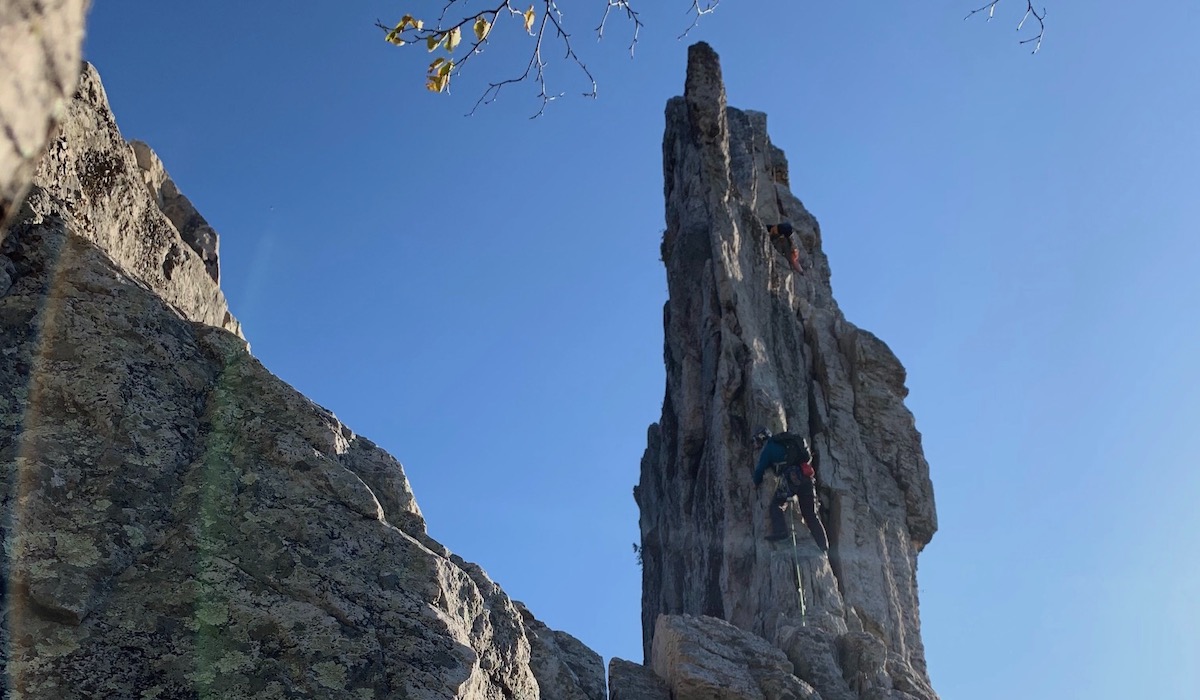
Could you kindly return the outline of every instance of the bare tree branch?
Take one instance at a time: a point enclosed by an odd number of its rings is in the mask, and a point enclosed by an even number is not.
[[[545,71],[546,63],[543,57],[543,50],[547,29],[553,27],[555,37],[562,42],[565,59],[570,59],[583,72],[590,84],[590,90],[581,94],[586,97],[597,97],[597,83],[587,66],[577,54],[570,41],[571,37],[564,27],[561,13],[555,0],[543,0],[544,11],[535,36],[535,45],[523,72],[517,76],[490,84],[467,115],[473,114],[480,106],[490,104],[498,98],[501,91],[505,86],[522,82],[532,75],[539,88],[538,97],[541,101],[539,109],[531,118],[535,118],[543,114],[548,104],[561,97],[564,93],[552,94],[548,92]]]
[[[606,8],[599,24],[596,29],[597,39],[602,40],[606,23],[611,11],[615,8],[624,10],[627,20],[633,23],[634,27],[633,35],[629,48],[631,59],[634,55],[635,49],[639,37],[640,31],[644,26],[640,19],[639,14],[633,9],[628,0],[607,0]]]
[[[495,8],[474,13],[451,25],[444,25],[444,19],[449,10],[462,0],[447,0],[436,26],[430,29],[412,27],[407,29],[400,29],[400,25],[390,27],[377,20],[375,26],[389,33],[389,42],[393,33],[405,43],[421,43],[438,36],[443,36],[456,29],[460,30],[470,22],[482,17],[489,17],[493,26],[497,16],[506,9],[511,13],[521,14],[512,8],[510,0],[506,0]],[[481,47],[487,42],[487,34],[473,42],[463,58],[454,63],[453,73],[457,75],[466,61],[481,51]]]
[[[591,88],[582,95],[593,97],[597,96],[597,83],[587,66],[575,50],[563,19],[557,0],[536,0],[525,12],[517,8],[511,0],[504,0],[490,9],[466,13],[464,0],[445,0],[441,13],[433,26],[428,27],[408,14],[394,28],[377,21],[376,26],[387,33],[387,40],[399,46],[424,43],[431,51],[442,46],[453,55],[458,39],[465,32],[474,32],[476,40],[460,59],[447,61],[436,59],[430,64],[427,86],[432,91],[448,91],[450,79],[461,74],[464,65],[488,43],[491,30],[497,22],[510,16],[522,22],[535,41],[524,69],[514,77],[490,83],[468,114],[473,114],[480,106],[494,102],[506,86],[532,79],[538,86],[541,105],[534,117],[542,115],[548,103],[563,95],[549,92],[546,73],[547,62],[544,57],[547,41],[552,38],[561,42],[564,58],[572,61],[588,80]],[[627,0],[607,0],[606,12],[615,7],[625,10],[626,18],[635,25],[634,44],[642,24],[640,19]],[[540,4],[540,21],[534,24]],[[446,19],[456,15],[462,19]],[[456,5],[462,14],[455,14]],[[605,24],[602,19],[600,32]]]
[[[1022,30],[1030,17],[1036,20],[1038,27],[1037,35],[1018,41],[1022,45],[1034,43],[1032,53],[1036,54],[1040,49],[1044,37],[1045,27],[1044,21],[1047,11],[1043,8],[1040,14],[1034,7],[1031,0],[1027,0],[1027,8],[1016,28],[1018,32]],[[995,10],[1002,0],[995,0],[968,13],[964,19],[969,19],[978,13],[986,11],[989,23],[994,17]]]
[[[557,0],[496,0],[490,9],[470,11],[471,0],[441,0],[442,6],[435,22],[427,27],[424,22],[406,14],[394,27],[377,20],[376,26],[385,32],[387,41],[400,46],[424,44],[431,53],[443,48],[450,56],[435,57],[427,68],[426,87],[433,92],[449,91],[451,79],[460,75],[467,63],[484,50],[497,23],[516,20],[533,39],[533,45],[523,69],[513,77],[489,83],[468,114],[474,114],[479,107],[496,101],[505,87],[531,79],[537,84],[540,106],[533,118],[543,114],[548,104],[564,95],[548,91],[546,51],[548,40],[561,43],[564,58],[575,64],[590,84],[590,89],[582,94],[589,97],[597,97],[597,81],[576,51]],[[595,31],[598,41],[603,39],[610,17],[622,14],[633,30],[628,49],[633,57],[644,24],[632,0],[605,0],[604,9]],[[1032,52],[1037,54],[1044,38],[1046,10],[1037,11],[1032,0],[1026,0],[1026,11],[1016,26],[1017,32],[1026,32],[1031,17],[1036,23],[1037,34],[1018,40],[1021,45],[1033,44]],[[678,38],[683,39],[696,27],[704,16],[714,13],[721,0],[688,0],[687,14],[691,16],[691,23]],[[994,18],[997,8],[1005,0],[991,0],[969,12],[964,20],[986,12],[987,22]],[[457,54],[464,35],[468,38],[465,51]],[[532,2],[524,12],[513,2]]]
[[[676,38],[680,40],[684,38],[698,25],[701,18],[715,11],[721,0],[703,0],[703,5],[701,0],[691,0],[691,5],[687,13],[694,15],[691,23],[683,33]]]

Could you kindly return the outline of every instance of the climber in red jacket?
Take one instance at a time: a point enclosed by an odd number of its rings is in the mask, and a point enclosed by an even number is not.
[[[792,224],[787,221],[767,226],[771,242],[778,251],[787,258],[793,270],[797,272],[802,272],[799,260],[799,251],[791,237],[794,230]]]

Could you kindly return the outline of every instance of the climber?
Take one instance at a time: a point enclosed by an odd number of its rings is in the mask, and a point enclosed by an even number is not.
[[[799,251],[791,237],[794,229],[791,223],[787,221],[767,226],[770,239],[775,248],[788,259],[793,270],[797,272],[802,271],[799,261]]]
[[[817,500],[814,469],[811,463],[812,456],[807,439],[793,433],[785,432],[774,435],[766,428],[762,428],[754,434],[755,447],[761,450],[759,460],[753,474],[754,485],[759,486],[767,469],[774,465],[781,478],[769,508],[770,529],[766,538],[771,541],[782,539],[788,535],[783,512],[788,500],[794,495],[798,498],[801,513],[815,542],[822,552],[828,553],[829,546],[827,534],[817,512]]]

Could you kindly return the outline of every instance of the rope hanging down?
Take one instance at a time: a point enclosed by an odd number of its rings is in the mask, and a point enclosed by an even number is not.
[[[789,521],[793,548],[793,559],[800,614],[801,614],[801,625],[806,627],[806,604],[799,560],[799,556],[794,514],[790,512],[795,496],[788,499],[785,509]]]

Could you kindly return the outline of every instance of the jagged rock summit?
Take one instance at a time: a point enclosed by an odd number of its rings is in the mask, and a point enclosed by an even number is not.
[[[817,222],[789,190],[788,161],[767,136],[765,114],[728,108],[717,55],[707,44],[691,46],[684,96],[668,101],[663,148],[666,206],[662,256],[667,268],[669,296],[664,312],[667,387],[661,421],[651,426],[635,494],[640,510],[645,668],[614,661],[610,666],[611,697],[621,700],[671,698],[874,700],[933,700],[920,636],[916,574],[917,555],[937,530],[932,487],[913,417],[904,405],[906,372],[882,340],[846,321],[832,296],[829,267]],[[802,525],[797,530],[797,544],[764,540],[772,477],[757,490],[749,477],[758,456],[750,438],[757,425],[811,436],[824,520],[833,546],[829,557],[822,556]],[[794,224],[803,272],[794,272],[769,241],[767,226],[785,220]],[[660,687],[645,677],[650,668]]]
[[[396,460],[271,374],[252,356],[218,286],[217,235],[175,186],[149,147],[122,139],[94,69],[85,65],[76,92],[32,182],[20,182],[20,164],[0,173],[29,194],[0,238],[0,525],[5,554],[1,559],[0,696],[16,700],[250,698],[602,700],[606,691],[601,658],[568,634],[550,630],[474,566],[430,538],[403,469]]]

